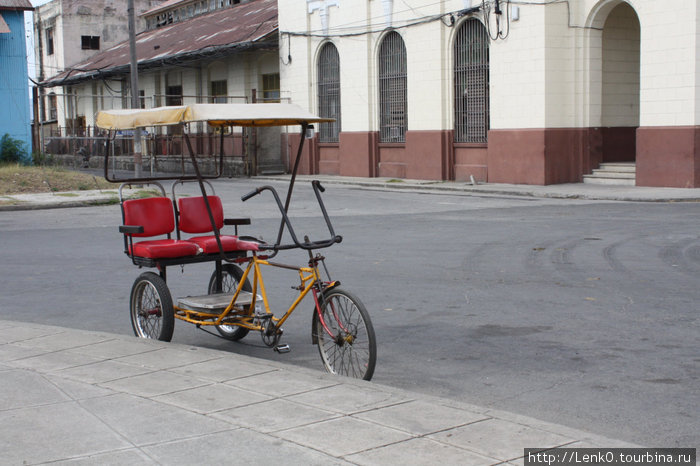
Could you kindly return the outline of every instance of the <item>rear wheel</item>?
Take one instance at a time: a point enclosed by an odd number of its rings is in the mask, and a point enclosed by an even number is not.
[[[352,294],[339,288],[335,288],[324,293],[321,299],[320,307],[323,323],[316,311],[312,325],[312,333],[313,341],[317,343],[320,355],[326,370],[332,373],[367,380],[372,378],[376,362],[376,342],[374,330],[368,312],[360,300]]]
[[[136,280],[132,288],[130,302],[130,311],[132,326],[136,337],[156,339],[163,341],[171,341],[174,329],[174,313],[171,295],[163,278],[152,272],[144,272]]]
[[[234,264],[222,264],[222,281],[220,293],[233,293],[237,288],[244,273],[241,268]],[[233,325],[217,325],[216,328],[222,337],[232,341],[238,341],[248,334],[249,330],[245,328]],[[216,272],[215,270],[209,281],[208,294],[212,294],[217,293],[216,280]],[[245,291],[252,292],[252,287],[247,278],[242,289]]]

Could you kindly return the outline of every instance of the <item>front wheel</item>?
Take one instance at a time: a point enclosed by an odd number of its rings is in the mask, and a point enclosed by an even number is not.
[[[244,273],[241,268],[234,264],[222,264],[222,280],[221,289],[217,292],[226,293],[234,293],[236,290]],[[217,325],[216,328],[222,337],[231,341],[237,341],[243,338],[249,333],[248,329],[239,326],[231,325]],[[214,271],[210,279],[208,289],[208,294],[212,294],[217,293],[216,278],[216,271]],[[243,291],[252,292],[252,286],[247,278],[242,289]]]
[[[352,294],[339,288],[335,288],[324,293],[320,298],[320,311],[321,319],[318,311],[315,312],[312,327],[312,339],[318,346],[319,352],[325,368],[327,372],[367,380],[372,378],[376,362],[376,344],[375,333],[368,312],[360,300]]]
[[[174,329],[174,313],[171,295],[163,278],[152,272],[144,272],[136,279],[132,288],[130,302],[130,311],[132,326],[136,337],[156,339],[163,341],[171,341]]]

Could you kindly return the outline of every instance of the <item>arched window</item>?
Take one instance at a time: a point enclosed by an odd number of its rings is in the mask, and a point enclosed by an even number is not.
[[[341,107],[340,84],[339,56],[336,47],[331,43],[326,43],[322,48],[319,55],[317,71],[319,116],[326,118],[333,118],[336,122],[320,124],[319,133],[320,142],[338,142],[341,128]]]
[[[405,142],[405,135],[407,127],[407,54],[403,39],[397,32],[393,31],[385,36],[379,48],[379,97],[380,119],[380,142]]]
[[[490,117],[489,100],[489,36],[483,24],[475,19],[469,19],[462,24],[458,30],[454,44],[454,126],[455,142],[478,143],[486,143]]]

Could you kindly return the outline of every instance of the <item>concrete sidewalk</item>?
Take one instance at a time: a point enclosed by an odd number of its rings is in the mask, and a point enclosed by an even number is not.
[[[313,465],[344,464],[458,465],[521,464],[525,447],[628,447],[633,445],[534,419],[420,395],[375,384],[221,351],[116,335],[0,320],[0,448],[3,464],[223,464],[270,464]]]
[[[49,193],[16,194],[8,195],[0,195],[0,211],[34,210],[39,209],[62,208],[98,205],[118,204],[119,200],[118,190],[119,186],[115,185],[114,189],[100,190],[89,190]],[[126,198],[136,195],[139,189],[125,189],[123,193]]]
[[[543,186],[502,184],[479,184],[473,185],[469,183],[416,180],[401,180],[386,178],[365,178],[322,175],[301,175],[296,178],[299,183],[307,183],[317,178],[325,185],[346,185],[366,189],[444,193],[486,196],[517,196],[541,198],[652,202],[693,202],[700,201],[700,189],[664,188],[625,186],[599,185],[578,183]],[[118,202],[118,185],[113,190],[5,195],[0,196],[0,211],[58,208],[105,204],[114,204]],[[267,181],[289,182],[290,174],[276,176],[262,176],[251,178],[263,184]],[[138,190],[125,190],[126,198]]]
[[[471,185],[473,184],[464,182],[419,180],[383,178],[366,178],[324,175],[299,175],[296,181],[307,182],[318,178],[323,184],[341,184],[371,189],[394,190],[407,190],[429,192],[441,192],[457,194],[516,196],[543,198],[654,202],[669,202],[700,201],[700,188],[668,188],[589,184],[579,183],[560,184],[544,186],[489,183]],[[278,176],[260,176],[255,178],[262,180],[278,180],[288,182],[291,175],[280,175]]]

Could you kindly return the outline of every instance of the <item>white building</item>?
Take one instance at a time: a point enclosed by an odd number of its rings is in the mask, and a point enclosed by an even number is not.
[[[73,65],[85,60],[101,51],[106,50],[128,38],[128,27],[127,2],[122,0],[54,0],[36,8],[34,12],[34,41],[37,79],[41,82],[64,71]],[[59,116],[63,114],[66,100],[61,88],[45,89],[41,100],[40,113],[43,122],[51,122],[66,127],[63,117],[59,123]],[[138,15],[162,3],[163,0],[134,0],[135,12]],[[142,19],[137,22],[137,31],[144,31],[146,24]]]
[[[417,0],[287,0],[279,2],[281,88],[290,92],[291,100],[323,115],[337,117],[338,124],[321,128],[320,137],[307,151],[305,171],[331,174],[447,180],[476,180],[492,182],[543,184],[579,182],[604,162],[627,162],[627,169],[636,169],[636,185],[650,186],[700,187],[700,7],[697,0],[571,0],[563,2],[528,2],[449,0],[429,3]]]

